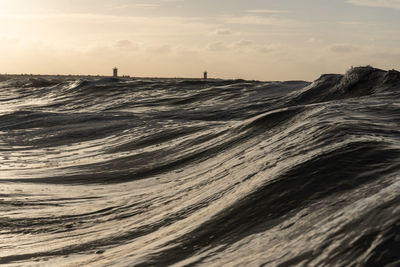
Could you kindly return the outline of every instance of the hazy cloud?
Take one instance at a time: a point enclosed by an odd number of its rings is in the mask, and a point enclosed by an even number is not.
[[[247,25],[268,25],[281,26],[294,25],[295,23],[294,21],[287,19],[283,19],[272,17],[253,16],[251,15],[252,16],[231,17],[225,17],[221,19],[224,23],[230,24]]]
[[[224,42],[213,42],[211,43],[207,46],[208,51],[209,50],[214,51],[224,51],[229,49],[229,46]]]
[[[163,45],[150,46],[148,49],[149,52],[159,54],[167,54],[171,53],[172,49],[171,45],[165,44]]]
[[[232,33],[233,32],[229,29],[223,28],[219,29],[217,29],[215,30],[215,34],[220,35],[231,35]]]
[[[249,10],[245,11],[248,13],[269,14],[277,14],[288,13],[288,11],[286,10],[280,10],[264,9],[251,9],[253,10]]]
[[[358,50],[358,48],[352,45],[348,44],[335,44],[329,47],[332,52],[339,53],[349,53],[354,52]]]
[[[246,47],[250,46],[254,44],[254,42],[250,40],[239,40],[241,41],[234,42],[233,45],[239,47]]]
[[[130,40],[120,40],[116,42],[115,45],[116,48],[119,49],[127,51],[135,50],[139,49],[139,45],[137,44],[132,43]]]
[[[0,37],[0,42],[3,46],[4,44],[9,45],[15,45],[19,43],[20,41],[20,39],[12,37]]]
[[[400,9],[400,0],[348,0],[347,2],[351,4],[359,6],[374,7],[388,8],[395,9]]]
[[[142,3],[140,4],[135,4],[136,7],[149,8],[157,8],[161,6],[158,4],[150,4]]]
[[[340,21],[336,23],[338,24],[351,26],[353,25],[357,26],[362,24],[362,22],[358,21]]]
[[[269,53],[277,50],[282,47],[281,46],[280,44],[271,44],[267,45],[263,45],[259,47],[258,46],[258,51],[262,53]]]

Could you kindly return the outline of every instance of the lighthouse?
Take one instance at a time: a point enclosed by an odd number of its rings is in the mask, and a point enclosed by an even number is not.
[[[203,76],[204,79],[208,79],[208,75],[207,71],[204,71]]]
[[[116,78],[118,77],[118,69],[119,68],[115,67],[113,69],[113,77]]]

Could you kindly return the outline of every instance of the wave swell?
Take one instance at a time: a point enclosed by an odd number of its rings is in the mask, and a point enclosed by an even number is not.
[[[54,77],[29,78],[8,76],[0,78],[0,210],[0,263],[6,266],[149,266],[243,266],[289,266],[294,265],[327,266],[395,266],[400,263],[400,208],[400,73],[394,70],[385,71],[369,67],[353,68],[343,75],[335,74],[323,75],[312,83],[300,81],[270,82],[235,80],[134,79]]]

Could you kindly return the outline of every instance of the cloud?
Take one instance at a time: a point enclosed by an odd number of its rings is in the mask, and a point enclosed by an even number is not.
[[[400,9],[400,0],[348,0],[347,2],[351,4],[359,6],[374,7],[386,8],[395,9]]]
[[[0,35],[0,42],[3,46],[4,44],[9,45],[15,45],[19,43],[20,43],[20,39],[12,37],[1,37]]]
[[[248,10],[245,12],[250,13],[267,14],[277,14],[288,13],[288,11],[286,10],[280,10],[264,9],[251,9],[253,10]]]
[[[150,46],[148,49],[148,50],[150,53],[159,54],[168,54],[172,52],[172,48],[171,45],[165,44],[164,45],[160,45]]]
[[[104,38],[102,39],[115,41],[133,38],[142,42],[151,39],[155,41],[162,39],[168,39],[172,36],[178,36],[178,38],[203,35],[214,31],[219,26],[199,17],[176,17],[168,16],[156,17],[134,16],[123,16],[100,14],[72,13],[56,14],[58,13],[48,13],[44,14],[14,14],[0,15],[0,21],[2,24],[2,35],[9,33],[8,35],[18,37],[18,33],[14,34],[15,25],[24,25],[24,35],[20,34],[22,39],[34,39],[49,38],[51,41],[66,40],[68,36],[73,42],[77,37],[85,39],[85,43],[90,40]],[[55,30],[55,25],[57,25],[57,30]]]
[[[340,21],[338,22],[337,23],[337,24],[351,26],[355,25],[356,26],[360,25],[363,23],[360,21]]]
[[[358,48],[352,45],[348,44],[335,44],[329,47],[332,52],[339,53],[349,53],[354,52],[358,50]]]
[[[254,42],[250,40],[239,40],[241,41],[234,42],[233,45],[237,47],[248,47],[254,44]]]
[[[215,51],[225,51],[229,49],[229,47],[226,43],[222,42],[214,42],[210,43],[207,47],[208,50]]]
[[[216,35],[231,35],[232,33],[233,32],[229,29],[223,28],[219,28],[221,29],[216,29],[215,32]]]
[[[115,43],[115,47],[118,49],[126,51],[130,51],[139,49],[139,45],[135,44],[128,40],[120,40]]]
[[[270,53],[274,51],[276,51],[282,48],[282,45],[278,44],[268,44],[270,45],[265,45],[259,46],[257,50],[262,53]]]
[[[136,7],[147,8],[157,8],[161,6],[158,4],[145,4],[141,3],[143,4],[135,4]]]
[[[249,15],[251,16],[231,17],[229,16],[221,18],[222,22],[227,24],[246,25],[266,25],[281,26],[285,26],[299,24],[294,21],[287,19],[283,19],[271,17],[267,17],[257,16]]]

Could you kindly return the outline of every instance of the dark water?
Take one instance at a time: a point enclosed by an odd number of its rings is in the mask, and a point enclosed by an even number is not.
[[[400,72],[365,68],[354,68],[344,75],[324,75],[315,82],[273,82],[209,80],[149,79],[99,79],[1,77],[0,85],[0,264],[12,266],[286,266],[400,266]]]

